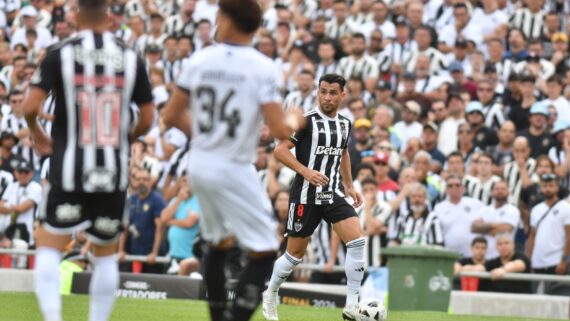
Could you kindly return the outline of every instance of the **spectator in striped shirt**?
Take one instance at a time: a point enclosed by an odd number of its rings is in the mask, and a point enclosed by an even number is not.
[[[392,208],[390,204],[384,201],[378,201],[377,197],[378,191],[378,182],[373,178],[367,178],[362,181],[362,186],[364,201],[363,206],[359,209],[358,214],[360,218],[361,226],[367,238],[364,257],[365,261],[365,266],[375,266],[377,267],[381,265],[380,258],[380,251],[381,247],[385,247],[387,243],[386,237],[388,220],[392,212]]]
[[[485,117],[482,104],[476,101],[472,101],[467,105],[466,112],[467,119],[470,126],[471,126],[474,133],[474,138],[473,142],[479,149],[483,150],[490,146],[496,145],[498,143],[498,139],[495,131],[488,127],[485,121]],[[483,86],[485,90],[493,90],[488,86]],[[478,92],[480,89],[478,87]]]

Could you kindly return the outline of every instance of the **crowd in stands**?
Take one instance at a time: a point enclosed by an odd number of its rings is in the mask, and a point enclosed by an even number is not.
[[[318,106],[317,81],[325,73],[339,73],[347,79],[347,97],[340,112],[352,121],[352,137],[349,147],[355,184],[364,197],[364,204],[358,211],[367,241],[366,259],[368,266],[383,266],[382,249],[387,246],[439,246],[462,254],[455,270],[490,271],[497,280],[507,272],[567,274],[570,249],[570,205],[567,194],[570,187],[570,1],[558,0],[259,0],[264,12],[264,25],[256,34],[254,46],[273,61],[282,72],[283,107],[310,111]],[[49,176],[49,159],[41,159],[34,152],[20,106],[30,82],[50,45],[74,36],[76,0],[1,0],[0,5],[0,193],[0,246],[18,248],[33,247],[33,225],[42,197],[42,187]],[[129,222],[119,246],[120,254],[147,255],[142,272],[188,274],[200,270],[201,245],[199,231],[201,211],[185,174],[191,142],[179,129],[166,129],[157,111],[154,128],[132,145],[129,196]],[[161,109],[171,94],[178,74],[188,56],[215,44],[216,0],[120,0],[111,5],[109,29],[145,60],[157,108]],[[273,156],[275,142],[266,128],[261,131],[256,169],[273,202],[282,238],[288,211],[288,190],[295,173],[279,164]],[[330,272],[333,265],[343,263],[344,249],[331,253],[336,236],[324,222],[312,238],[305,262],[322,265],[321,273],[297,273],[297,280],[339,282]],[[53,117],[53,96],[45,101],[42,123],[49,131]],[[501,283],[479,287],[501,291],[529,292],[527,285],[507,286]],[[87,253],[89,245],[79,234],[69,250]],[[174,261],[167,266],[154,264],[156,257],[168,254]]]

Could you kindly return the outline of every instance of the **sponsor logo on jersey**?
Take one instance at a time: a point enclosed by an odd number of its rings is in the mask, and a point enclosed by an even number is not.
[[[87,62],[92,62],[96,65],[105,65],[109,63],[112,64],[113,68],[118,71],[122,71],[124,68],[124,61],[122,52],[118,50],[104,50],[102,49],[88,50],[78,46],[75,49],[75,61],[83,66]]]
[[[113,219],[105,217],[99,217],[95,220],[94,225],[94,227],[97,231],[105,234],[112,235],[118,232],[118,229],[121,223],[119,219]]]
[[[317,155],[339,156],[342,155],[343,149],[344,148],[330,147],[318,146],[315,153]]]
[[[316,200],[319,201],[329,201],[333,200],[333,195],[332,191],[327,191],[329,192],[324,192],[316,193]]]
[[[68,203],[67,203],[57,206],[55,214],[58,221],[61,222],[71,222],[79,220],[81,216],[81,206],[79,205],[72,205]]]

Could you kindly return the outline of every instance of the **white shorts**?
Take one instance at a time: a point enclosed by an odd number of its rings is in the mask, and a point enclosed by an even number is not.
[[[190,183],[193,193],[197,196],[202,212],[200,225],[202,236],[205,240],[216,244],[229,237],[235,236],[240,246],[249,251],[260,252],[276,250],[279,246],[277,236],[277,224],[268,195],[263,189],[253,165],[233,163],[209,157],[203,154],[197,155],[190,154],[188,174]]]

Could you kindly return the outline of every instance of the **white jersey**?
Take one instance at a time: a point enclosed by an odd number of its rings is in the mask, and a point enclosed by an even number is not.
[[[499,223],[511,225],[512,229],[510,234],[512,239],[515,239],[516,230],[520,222],[520,212],[516,206],[507,203],[497,209],[494,205],[490,205],[483,208],[478,213],[479,217],[486,223]],[[484,235],[488,243],[487,248],[486,259],[490,260],[499,256],[498,249],[497,251],[495,236],[491,235]]]
[[[252,163],[255,159],[262,119],[261,105],[272,103],[281,103],[280,89],[281,85],[280,73],[273,62],[252,47],[223,44],[218,44],[199,51],[186,61],[177,83],[179,87],[189,92],[191,97],[192,131],[192,153],[211,155],[218,159],[241,163]]]

